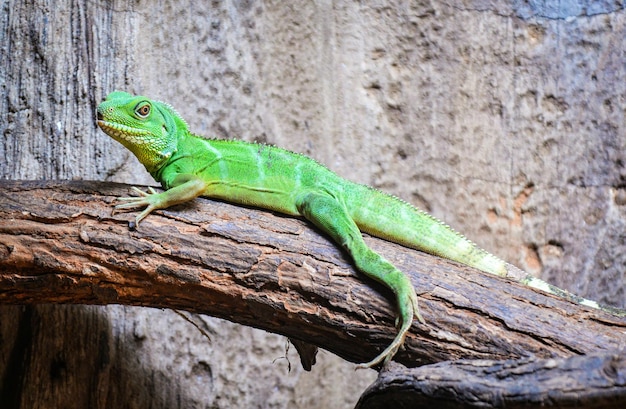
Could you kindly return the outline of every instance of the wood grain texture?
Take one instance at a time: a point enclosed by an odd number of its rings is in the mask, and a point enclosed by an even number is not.
[[[524,408],[537,407],[622,409],[626,400],[626,351],[622,353],[594,355],[552,359],[527,359],[498,361],[478,360],[461,360],[408,369],[398,364],[380,373],[377,381],[366,390],[357,405],[356,409],[368,409],[434,407],[446,409],[467,408]]]
[[[204,199],[153,214],[134,232],[127,225],[133,214],[110,214],[114,197],[128,194],[129,186],[95,182],[28,182],[0,181],[0,304],[121,304],[180,309],[219,317],[313,343],[355,363],[370,359],[394,337],[394,312],[389,292],[359,275],[336,246],[301,220]],[[486,274],[375,238],[366,238],[369,244],[412,277],[427,325],[415,324],[396,360],[410,367],[456,359],[501,359],[561,357],[620,349],[626,341],[626,320],[576,305]]]

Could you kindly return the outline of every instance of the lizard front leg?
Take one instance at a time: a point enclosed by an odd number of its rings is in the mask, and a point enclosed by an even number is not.
[[[125,211],[146,207],[135,219],[136,227],[147,216],[154,210],[164,209],[174,205],[190,201],[201,195],[205,192],[207,185],[203,180],[194,175],[177,175],[172,184],[173,187],[161,193],[156,192],[153,188],[149,187],[147,193],[136,187],[131,188],[140,196],[125,197],[121,197],[116,200],[122,203],[115,206],[113,211]]]
[[[299,196],[296,204],[299,211],[303,216],[328,234],[351,255],[357,269],[369,277],[378,281],[390,288],[396,297],[399,313],[396,323],[399,327],[398,333],[390,345],[370,362],[358,366],[362,368],[374,366],[382,362],[389,362],[404,342],[405,337],[411,326],[414,316],[424,323],[418,309],[417,298],[414,288],[409,278],[381,256],[372,250],[366,245],[358,228],[341,203],[328,194],[316,192],[308,192]]]

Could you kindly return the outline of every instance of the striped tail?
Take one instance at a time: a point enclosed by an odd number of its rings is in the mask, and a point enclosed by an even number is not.
[[[568,300],[574,303],[598,309],[617,316],[626,317],[626,310],[614,307],[601,305],[594,301],[580,297],[537,278],[485,251],[438,219],[398,198],[363,185],[354,184],[347,188],[346,196],[351,203],[346,203],[352,217],[363,232],[409,247],[461,263],[498,276],[508,278],[528,286]]]
[[[395,197],[363,185],[355,185],[350,186],[351,191],[346,196],[352,199],[353,203],[347,203],[351,216],[362,231],[390,241],[464,264],[495,275],[506,277],[507,273],[506,263],[479,247],[444,223],[425,212]]]

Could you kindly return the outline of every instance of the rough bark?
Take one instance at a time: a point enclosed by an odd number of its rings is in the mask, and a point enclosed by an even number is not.
[[[153,215],[132,232],[127,225],[133,214],[110,215],[113,198],[128,193],[128,186],[93,182],[2,182],[0,186],[0,269],[0,304],[70,303],[75,304],[121,304],[180,309],[215,316],[296,338],[319,346],[355,363],[370,359],[394,337],[394,311],[387,291],[356,274],[348,261],[331,242],[311,229],[304,221],[203,199]],[[546,358],[615,350],[624,346],[626,320],[585,308],[479,272],[371,237],[369,243],[413,278],[427,325],[414,325],[405,347],[396,360],[410,367],[454,359],[512,359],[532,356]]]
[[[357,409],[369,409],[435,407],[442,409],[465,408],[515,408],[546,407],[600,409],[623,408],[626,401],[626,351],[620,353],[570,357],[571,358],[492,361],[485,360],[448,362],[410,369],[397,365],[380,373],[376,382],[365,391],[357,405]]]

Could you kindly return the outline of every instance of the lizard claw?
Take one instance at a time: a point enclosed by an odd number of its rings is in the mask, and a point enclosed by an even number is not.
[[[158,208],[155,204],[156,202],[156,196],[160,194],[151,187],[148,187],[148,191],[146,192],[134,186],[132,186],[131,190],[139,195],[137,196],[119,197],[115,200],[122,203],[115,204],[113,211],[113,214],[124,211],[137,209],[145,207],[145,209],[136,217],[135,221],[129,224],[129,228],[133,230],[137,228],[140,222],[154,210]]]
[[[150,186],[146,189],[148,189],[148,192],[145,192],[137,187],[133,186],[131,189],[140,196],[143,197],[147,197],[153,194],[157,194],[157,192]],[[127,197],[125,198],[118,198],[121,199],[130,199]]]

